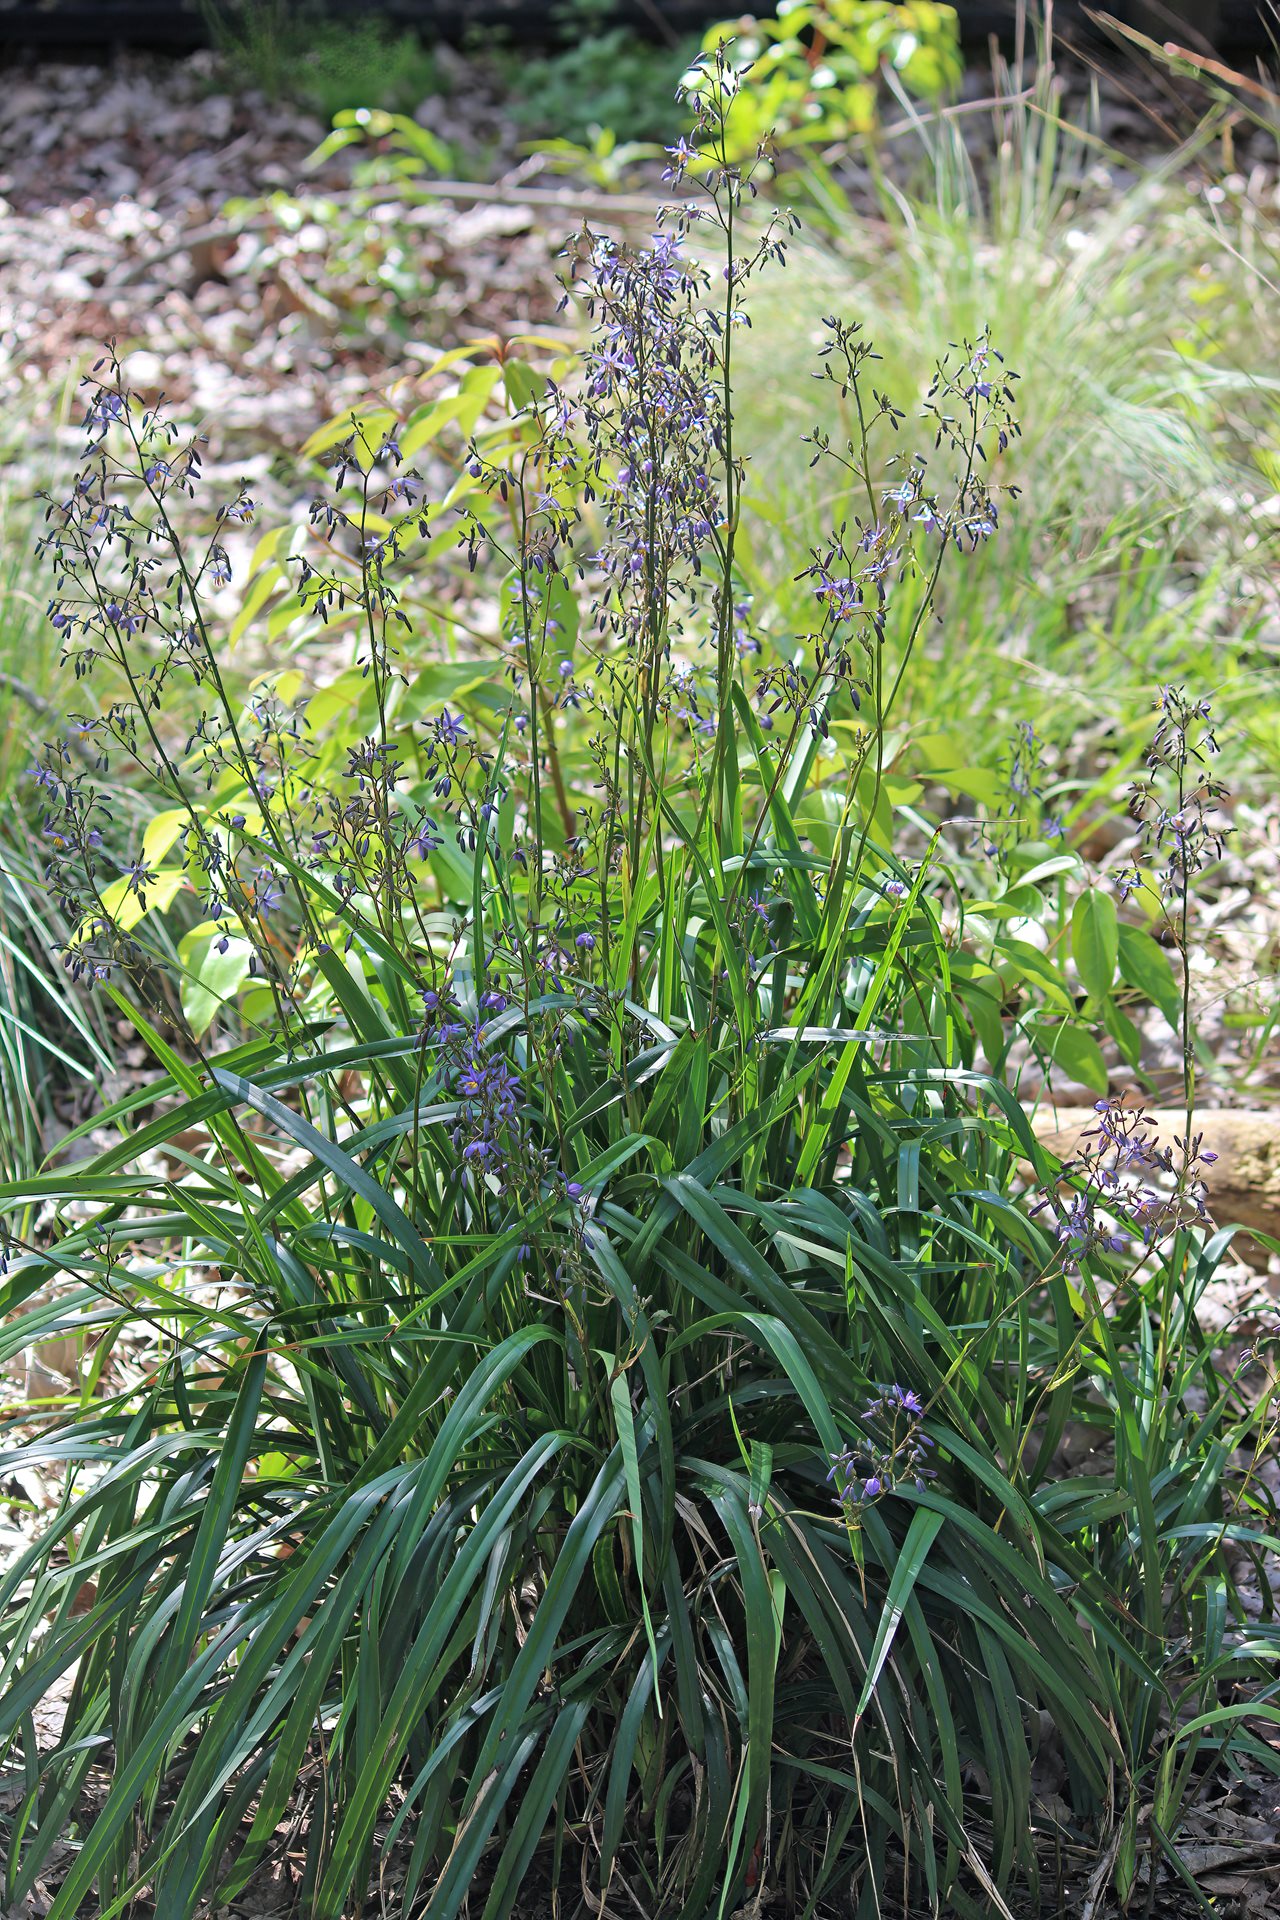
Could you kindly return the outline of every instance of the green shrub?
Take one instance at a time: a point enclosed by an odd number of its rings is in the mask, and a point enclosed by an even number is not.
[[[579,145],[592,139],[601,130],[616,130],[626,143],[661,140],[671,127],[671,95],[698,48],[694,38],[656,44],[625,27],[610,24],[611,0],[571,0],[555,14],[563,44],[545,53],[514,48],[490,56],[506,95],[505,105],[515,125],[534,137],[552,137]]]
[[[205,0],[205,11],[215,43],[238,83],[259,87],[270,100],[291,99],[328,120],[341,111],[356,108],[377,108],[411,114],[425,97],[443,91],[441,75],[432,52],[413,31],[396,32],[377,14],[334,19],[316,5],[296,4],[296,0],[242,0],[233,8]]]
[[[891,71],[898,86],[927,99],[937,99],[958,87],[963,71],[956,9],[925,0],[780,0],[775,16],[731,21],[710,29],[703,42],[707,50],[726,45],[743,81],[728,118],[727,149],[734,161],[746,160],[766,139],[782,148],[809,143],[836,145],[873,131],[878,121],[882,72]]]

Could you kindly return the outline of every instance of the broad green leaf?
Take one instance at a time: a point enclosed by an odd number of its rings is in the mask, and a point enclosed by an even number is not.
[[[444,428],[452,424],[464,440],[470,439],[489,400],[501,378],[501,367],[483,366],[470,369],[463,377],[457,391],[429,404],[411,416],[399,438],[403,460],[408,461],[436,438]]]
[[[233,999],[249,975],[249,966],[253,951],[250,943],[239,934],[225,933],[214,923],[206,923],[185,934],[179,945],[178,956],[183,972],[179,983],[183,1009],[196,1037],[200,1038]]]
[[[537,402],[542,396],[546,388],[546,379],[527,363],[513,356],[504,361],[502,368],[502,377],[505,390],[513,409],[519,411]]]
[[[1111,991],[1119,953],[1119,932],[1116,908],[1112,895],[1093,886],[1080,894],[1073,907],[1071,923],[1071,949],[1078,973],[1091,999],[1101,1003]]]
[[[102,890],[102,907],[123,930],[130,930],[152,911],[166,912],[187,881],[184,869],[162,869],[154,871],[139,888],[133,888],[128,877],[123,875]]]
[[[282,568],[273,563],[264,567],[250,585],[228,632],[228,647],[233,650],[268,600],[287,583],[287,577]]]
[[[1108,996],[1102,1007],[1103,1023],[1115,1041],[1126,1064],[1134,1068],[1140,1065],[1142,1050],[1142,1040],[1137,1028],[1114,999]]]
[[[996,954],[1024,980],[1038,987],[1054,1005],[1074,1014],[1074,1003],[1066,981],[1061,972],[1040,950],[1026,941],[1002,934],[997,938]]]
[[[152,816],[144,832],[142,844],[142,860],[147,866],[154,867],[170,850],[190,820],[190,815],[185,808],[166,809]]]
[[[1085,1028],[1072,1021],[1065,1021],[1046,1036],[1042,1043],[1053,1064],[1074,1081],[1105,1097],[1109,1089],[1109,1078],[1103,1056],[1097,1042]]]
[[[1146,931],[1126,924],[1119,927],[1118,946],[1120,972],[1126,981],[1158,1008],[1175,1031],[1180,1029],[1182,1013],[1180,985],[1173,957]]]

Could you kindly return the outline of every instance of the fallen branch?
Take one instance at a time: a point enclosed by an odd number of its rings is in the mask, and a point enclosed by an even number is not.
[[[500,183],[425,180],[414,184],[413,199],[438,199],[462,206],[487,204],[518,210],[522,208],[557,212],[569,219],[591,218],[625,223],[653,222],[658,202],[648,196],[594,194]],[[235,242],[243,233],[268,231],[276,222],[265,212],[234,222],[220,221],[189,229],[161,248],[155,249],[106,282],[105,293],[131,286],[175,256],[221,242]],[[369,189],[353,189],[349,193],[324,196],[340,205],[367,200]]]

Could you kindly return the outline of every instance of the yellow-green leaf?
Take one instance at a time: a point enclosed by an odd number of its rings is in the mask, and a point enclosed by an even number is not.
[[[179,836],[190,817],[185,809],[177,808],[163,811],[155,815],[148,824],[143,836],[142,857],[144,864],[150,867],[164,858]]]
[[[138,892],[130,887],[128,876],[122,876],[102,890],[102,906],[121,929],[127,931],[140,922],[147,913],[155,910],[166,911],[185,883],[186,877],[182,868],[157,870],[146,883],[144,889],[145,900],[139,899]]]

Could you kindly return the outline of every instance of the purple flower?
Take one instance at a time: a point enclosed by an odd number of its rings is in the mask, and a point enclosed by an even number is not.
[[[425,815],[407,842],[408,847],[418,859],[425,860],[443,844],[443,839],[434,821]]]
[[[918,1391],[895,1383],[874,1394],[861,1416],[862,1437],[835,1457],[829,1479],[835,1482],[842,1505],[847,1508],[891,1494],[908,1479],[922,1490],[937,1476],[927,1459],[934,1442],[921,1429],[925,1409]]]
[[[675,183],[682,179],[689,165],[698,159],[698,150],[681,136],[674,145],[666,147],[665,151],[671,164],[663,171],[662,178],[664,182]]]
[[[104,434],[112,422],[122,418],[125,411],[124,396],[120,393],[100,389],[88,410],[85,425],[90,433]]]
[[[278,909],[284,903],[285,895],[276,875],[266,868],[262,868],[255,874],[253,897],[255,908],[259,915],[265,916]]]
[[[455,1074],[454,1089],[460,1103],[452,1136],[465,1164],[482,1167],[503,1188],[508,1183],[512,1156],[519,1142],[523,1087],[505,1059],[495,1052],[485,1052],[478,1028],[465,1046]],[[437,1037],[442,1041],[466,1030],[453,1026],[442,1029]]]

